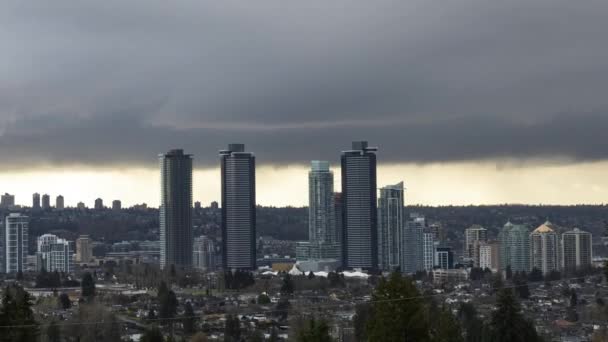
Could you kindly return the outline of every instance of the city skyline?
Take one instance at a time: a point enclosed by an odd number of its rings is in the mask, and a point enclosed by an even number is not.
[[[608,168],[608,162],[586,163],[576,166],[559,164],[547,165],[537,165],[531,173],[522,172],[521,166],[514,163],[499,164],[492,162],[477,163],[408,165],[383,164],[381,152],[378,167],[378,187],[393,184],[403,180],[407,189],[405,197],[405,205],[482,205],[505,204],[556,205],[603,204],[608,202],[608,180],[604,176],[604,170]],[[28,170],[10,176],[0,171],[0,192],[16,195],[16,205],[31,206],[33,193],[64,196],[66,206],[75,207],[80,200],[90,208],[94,207],[94,199],[101,198],[109,204],[113,200],[121,200],[124,208],[145,202],[152,207],[158,207],[160,194],[154,185],[158,180],[158,172],[156,168],[90,170],[85,168],[74,168],[69,171],[56,169]],[[279,167],[265,164],[263,159],[258,158],[257,175],[258,182],[257,201],[260,205],[273,206],[291,206],[302,207],[308,204],[308,160],[298,164]],[[193,199],[207,205],[213,201],[220,201],[220,168],[193,169]],[[339,172],[335,174],[334,191],[340,191],[341,177]],[[339,160],[330,161],[331,168],[339,170]],[[336,159],[341,148],[336,148]],[[198,157],[194,150],[194,161]]]

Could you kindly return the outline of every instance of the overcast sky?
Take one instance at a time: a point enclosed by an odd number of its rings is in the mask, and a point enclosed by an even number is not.
[[[258,163],[269,166],[303,164],[314,158],[336,161],[341,150],[349,148],[351,140],[365,139],[378,148],[381,163],[426,165],[489,162],[529,165],[593,163],[608,159],[608,36],[608,2],[559,0],[452,0],[446,1],[408,0],[390,1],[314,0],[291,2],[280,0],[257,1],[145,0],[68,1],[64,0],[29,2],[6,0],[0,6],[0,163],[6,184],[11,174],[43,167],[66,168],[157,168],[156,154],[175,147],[185,148],[202,168],[218,166],[217,151],[230,142],[242,142],[258,156]]]

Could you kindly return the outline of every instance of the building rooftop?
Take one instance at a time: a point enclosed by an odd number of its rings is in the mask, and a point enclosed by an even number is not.
[[[545,223],[541,225],[532,232],[535,233],[551,233],[555,231],[552,229],[553,225],[551,222],[547,221]]]

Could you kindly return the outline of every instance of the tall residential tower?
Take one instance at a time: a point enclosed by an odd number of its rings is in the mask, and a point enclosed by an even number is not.
[[[329,162],[325,161],[312,161],[309,176],[309,230],[310,258],[315,259],[334,259],[339,260],[341,256],[338,233],[341,233],[336,228],[334,194],[333,191],[333,173],[329,167]]]
[[[402,252],[401,247],[404,224],[404,190],[403,181],[397,184],[386,186],[380,189],[380,196],[378,200],[378,235],[379,265],[380,269],[387,271],[392,271],[401,266],[401,256]]]
[[[193,237],[192,224],[192,156],[184,153],[182,149],[178,149],[159,155],[161,171],[161,195],[160,218],[160,235],[161,257],[160,264],[162,270],[172,265],[187,268],[192,266]]]
[[[378,269],[377,215],[376,148],[369,147],[366,141],[352,142],[352,149],[343,152],[341,158],[343,217],[343,267],[350,269],[356,268],[367,269]]]
[[[244,144],[230,144],[227,150],[223,150],[219,152],[221,160],[222,218],[222,243],[223,267],[228,270],[237,269],[256,269],[256,202],[255,179],[255,157],[253,153],[245,152]]]

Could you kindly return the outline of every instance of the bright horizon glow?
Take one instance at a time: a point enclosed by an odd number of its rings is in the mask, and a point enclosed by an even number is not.
[[[378,165],[378,187],[404,181],[406,188],[406,205],[441,205],[522,204],[553,204],[562,205],[585,204],[604,204],[608,196],[608,178],[604,176],[608,166],[607,162],[546,165],[502,165],[495,162],[470,162],[415,165],[411,164]],[[91,208],[96,198],[103,198],[105,206],[111,206],[112,200],[120,199],[124,207],[145,203],[152,207],[157,207],[159,202],[159,171],[155,169],[139,168],[97,169],[88,167],[66,168],[47,167],[34,170],[18,172],[13,170],[0,173],[0,192],[14,194],[18,205],[31,206],[33,193],[50,194],[52,206],[58,194],[64,195],[66,206],[74,207],[80,200]],[[283,166],[257,166],[257,201],[259,205],[276,206],[306,206],[308,199],[308,167],[303,165]],[[195,169],[193,177],[193,200],[202,202],[203,206],[208,206],[210,201],[220,201],[220,170],[216,169]],[[332,167],[336,192],[340,189],[340,168],[335,163]]]

